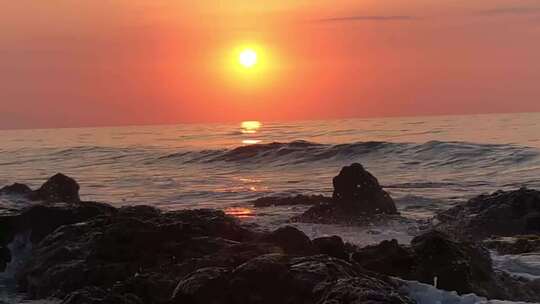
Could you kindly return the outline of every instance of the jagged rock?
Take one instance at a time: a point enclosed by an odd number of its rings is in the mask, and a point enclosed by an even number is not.
[[[345,245],[342,239],[338,236],[331,236],[329,237],[323,237],[317,238],[312,240],[312,244],[320,254],[325,254],[337,258],[348,260],[348,253]]]
[[[294,227],[290,226],[286,226],[277,229],[264,237],[262,241],[276,244],[284,249],[285,253],[294,255],[295,254],[301,255],[302,254],[309,254],[314,253],[314,249],[310,239],[301,231]]]
[[[38,190],[36,190],[31,196],[33,200],[42,200],[48,202],[57,202],[76,203],[80,202],[79,191],[80,188],[78,183],[72,178],[60,173],[59,173],[48,179]]]
[[[376,178],[359,164],[355,163],[350,166],[343,167],[338,176],[334,177],[333,181],[334,191],[332,200],[328,203],[321,203],[312,207],[301,215],[293,217],[292,221],[299,222],[324,223],[349,223],[357,221],[361,218],[368,219],[375,215],[398,215],[397,209],[393,200],[387,192],[383,190]]]
[[[452,208],[437,215],[436,220],[437,220],[436,229],[447,232],[449,234],[464,239],[484,240],[490,237],[523,235],[540,233],[540,191],[523,188],[515,191],[498,191],[489,195],[481,195],[470,200],[466,203]]]
[[[276,197],[278,196],[263,197],[250,202],[256,207],[284,206],[303,205],[314,205],[322,203],[328,203],[332,202],[332,198],[321,195],[295,195],[297,196],[285,197]]]
[[[6,186],[0,189],[0,194],[5,195],[27,195],[32,192],[31,188],[24,184],[16,183],[14,183],[14,184]]]

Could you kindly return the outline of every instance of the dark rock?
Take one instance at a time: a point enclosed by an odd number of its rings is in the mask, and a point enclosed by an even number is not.
[[[264,255],[253,259],[237,267],[232,274],[230,285],[230,291],[233,303],[241,304],[286,303],[298,303],[302,299],[297,297],[293,286],[291,282],[290,274],[288,268],[288,257],[280,254],[274,254],[270,255]]]
[[[333,195],[334,203],[338,204],[342,209],[347,210],[356,214],[376,214],[381,213],[392,214],[396,214],[397,212],[394,202],[387,192],[383,190],[378,181],[371,173],[364,169],[362,165],[357,162],[349,166],[343,167],[338,176],[334,177],[333,181],[334,191]]]
[[[451,240],[445,235],[437,231],[433,231],[414,238],[411,243],[412,248],[418,262],[413,272],[412,277],[420,282],[429,283],[433,283],[435,277],[437,277],[437,287],[445,290],[456,291],[461,294],[464,294],[473,292],[480,295],[489,296],[489,290],[492,286],[492,282],[494,273],[490,256],[488,251],[483,248],[472,243],[459,243]]]
[[[332,202],[332,198],[321,195],[296,195],[298,196],[284,197],[271,196],[269,197],[263,197],[255,200],[251,202],[256,207],[282,206],[305,205],[314,205],[322,203],[328,203]]]
[[[5,246],[0,246],[0,272],[3,272],[5,269],[7,265],[11,260],[11,254],[9,249]]]
[[[16,183],[13,184],[8,186],[6,186],[0,189],[0,194],[7,195],[27,195],[32,192],[31,188],[24,184]]]
[[[77,182],[72,178],[62,174],[58,173],[52,177],[47,180],[41,187],[32,194],[31,198],[34,200],[42,200],[48,202],[57,202],[76,203],[80,202],[79,191],[79,186]]]
[[[387,192],[383,190],[376,178],[359,164],[355,163],[350,166],[343,167],[338,176],[334,177],[333,181],[334,189],[333,197],[331,201],[318,204],[312,207],[302,214],[292,218],[292,222],[304,222],[330,224],[344,223],[349,224],[358,224],[358,221],[363,222],[371,220],[372,217],[378,215],[398,215],[397,209],[393,200]]]
[[[189,303],[212,304],[224,303],[227,300],[229,283],[230,269],[226,268],[212,267],[210,268],[202,268],[189,275],[180,282],[174,291],[171,303],[177,303],[182,304]]]
[[[317,253],[324,254],[337,258],[348,260],[348,253],[346,249],[345,245],[342,239],[338,236],[332,236],[328,237],[324,237],[313,239],[312,243],[316,249]]]
[[[301,231],[294,227],[290,226],[285,226],[278,229],[263,237],[261,241],[266,242],[273,243],[277,245],[283,249],[285,253],[293,255],[298,254],[296,255],[309,254],[314,253],[314,249],[310,239]]]
[[[483,195],[473,198],[466,203],[452,208],[446,211],[439,213],[436,218],[440,222],[436,224],[436,229],[447,232],[449,234],[464,239],[484,240],[490,237],[535,234],[540,233],[540,191],[523,188],[515,191],[498,191],[489,195]]]
[[[377,245],[369,246],[359,249],[352,255],[352,259],[367,269],[380,273],[405,279],[413,279],[412,273],[416,265],[416,257],[413,250],[404,246],[400,246],[396,240],[392,240],[390,241],[384,241]]]
[[[355,277],[353,278],[340,279],[333,283],[321,288],[322,297],[318,304],[338,304],[342,303],[355,304],[380,304],[384,303],[391,304],[414,304],[414,301],[396,292],[388,292],[389,288],[397,288],[387,283],[370,277]]]
[[[101,304],[105,303],[124,304],[144,304],[139,298],[134,295],[130,294],[125,295],[121,295],[109,292],[97,287],[84,287],[86,288],[77,291],[66,297],[62,303],[63,304]]]
[[[492,299],[519,301],[536,302],[540,301],[539,282],[517,279],[493,269],[491,259],[488,251],[475,243],[452,240],[445,234],[435,231],[431,231],[413,239],[410,246],[399,245],[396,241],[384,241],[378,245],[361,248],[356,250],[352,257],[353,260],[366,269],[391,276],[396,276],[407,280],[418,281],[428,284],[436,284],[438,288],[463,294],[473,293]]]
[[[540,235],[523,235],[525,236],[505,237],[496,238],[485,240],[483,243],[487,248],[495,250],[502,255],[514,255],[530,253],[535,252],[540,252]]]

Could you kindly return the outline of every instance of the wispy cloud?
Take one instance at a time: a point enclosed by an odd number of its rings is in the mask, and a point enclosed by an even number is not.
[[[328,22],[343,22],[366,21],[399,21],[414,20],[419,18],[414,16],[398,15],[394,16],[374,15],[356,15],[352,16],[348,16],[336,17],[324,18],[313,20],[315,22],[319,22],[323,23]]]
[[[511,7],[507,8],[503,8],[489,9],[476,12],[481,15],[489,16],[504,15],[523,15],[536,14],[540,14],[540,7]]]

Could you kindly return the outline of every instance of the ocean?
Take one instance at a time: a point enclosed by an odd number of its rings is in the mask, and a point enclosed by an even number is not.
[[[359,227],[332,225],[295,224],[311,237],[336,234],[353,243],[365,245],[392,238],[407,243],[435,213],[482,193],[526,187],[540,189],[540,113],[512,114],[328,120],[288,122],[268,122],[252,120],[228,124],[194,124],[65,129],[17,130],[0,131],[0,186],[17,182],[26,183],[35,189],[56,172],[61,172],[74,178],[81,184],[81,199],[108,202],[115,206],[147,204],[168,210],[191,208],[218,208],[236,216],[242,220],[269,229],[285,224],[290,216],[301,213],[306,207],[281,207],[253,208],[249,201],[271,195],[317,194],[332,195],[332,179],[344,165],[359,162],[375,175],[395,200],[398,208],[407,220],[387,223],[383,226]],[[527,256],[522,259],[518,255],[498,264],[506,271],[529,269],[530,275],[540,274],[540,258]],[[0,198],[0,204],[5,208],[19,208],[28,203],[8,198]],[[454,295],[454,300],[439,303],[476,303]]]

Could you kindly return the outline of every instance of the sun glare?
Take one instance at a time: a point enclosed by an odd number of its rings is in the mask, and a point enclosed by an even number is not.
[[[250,49],[244,49],[239,55],[239,62],[242,66],[246,68],[250,68],[254,67],[257,63],[258,59],[257,53],[254,50]]]

